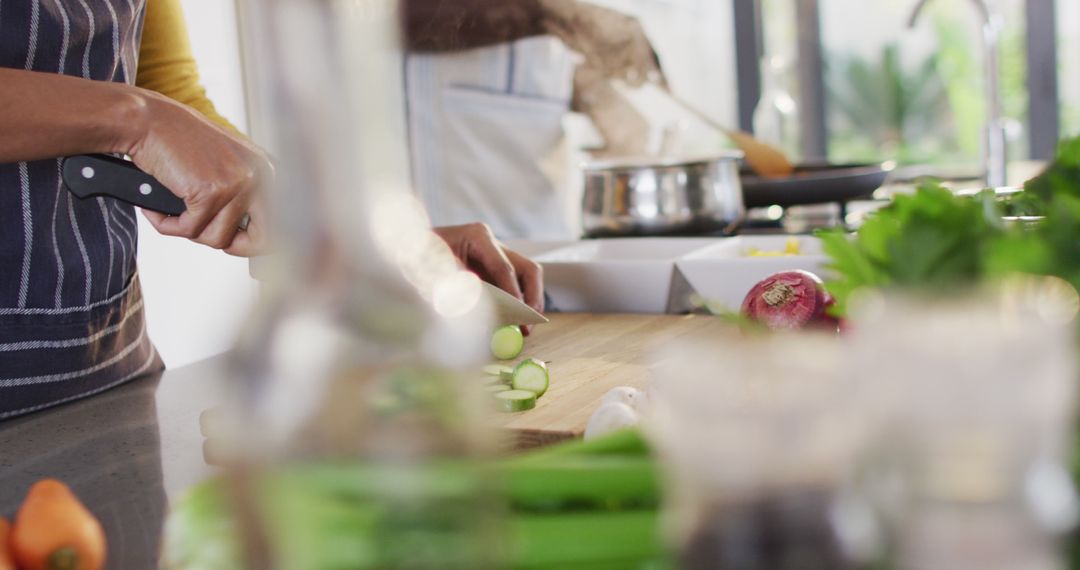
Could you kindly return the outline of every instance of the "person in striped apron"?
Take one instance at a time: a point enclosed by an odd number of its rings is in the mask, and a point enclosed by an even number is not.
[[[269,166],[260,151],[223,125],[198,85],[177,0],[0,0],[0,420],[99,392],[164,367],[147,335],[136,263],[137,227],[134,207],[109,198],[77,199],[60,182],[60,157],[85,153],[124,153],[186,200],[188,211],[177,218],[147,213],[146,217],[162,234],[182,236],[241,256],[253,252],[261,238],[257,220],[245,231],[236,231],[251,204],[257,175]],[[195,113],[186,103],[200,108],[205,114]]]
[[[137,227],[134,207],[108,198],[76,199],[63,188],[60,176],[61,157],[87,153],[123,153],[186,201],[187,211],[177,218],[144,211],[145,218],[162,234],[183,237],[242,257],[256,253],[264,241],[259,202],[252,198],[260,180],[271,168],[263,153],[217,115],[200,86],[178,0],[0,0],[0,420],[92,395],[164,367],[147,334],[136,263]],[[539,265],[498,245],[485,225],[467,224],[435,229],[467,268],[542,309],[542,284]]]

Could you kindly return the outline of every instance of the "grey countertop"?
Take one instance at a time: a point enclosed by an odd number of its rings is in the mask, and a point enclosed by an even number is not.
[[[99,395],[0,423],[0,514],[11,519],[32,483],[49,476],[67,483],[103,524],[109,541],[108,569],[156,569],[162,524],[169,502],[176,499],[186,488],[214,473],[204,460],[199,422],[200,412],[218,404],[224,396],[220,357],[133,381]]]

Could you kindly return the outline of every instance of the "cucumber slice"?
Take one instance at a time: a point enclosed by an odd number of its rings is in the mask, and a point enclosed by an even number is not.
[[[538,397],[542,396],[547,390],[549,386],[549,376],[548,369],[545,363],[531,358],[523,361],[514,369],[511,385],[516,390],[525,390],[533,392]]]
[[[495,384],[485,387],[488,392],[494,394],[501,392],[508,391],[512,389],[511,387],[505,384],[499,383],[500,384]]]
[[[488,375],[497,377],[502,380],[508,381],[512,380],[514,368],[513,367],[499,364],[494,364],[483,367],[483,372]]]
[[[494,394],[498,411],[511,413],[524,411],[533,409],[535,407],[537,398],[535,393],[525,390],[507,390]]]
[[[511,360],[519,356],[523,349],[524,345],[524,338],[520,327],[515,325],[508,325],[500,328],[495,331],[491,339],[490,346],[490,350],[495,358],[501,360]]]

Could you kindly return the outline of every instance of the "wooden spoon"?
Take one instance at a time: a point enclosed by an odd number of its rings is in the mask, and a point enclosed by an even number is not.
[[[782,151],[773,146],[756,139],[753,135],[742,131],[728,129],[710,117],[701,110],[669,89],[662,89],[670,98],[710,127],[727,135],[737,147],[744,152],[746,162],[755,172],[764,177],[784,177],[789,176],[795,171],[795,167]]]

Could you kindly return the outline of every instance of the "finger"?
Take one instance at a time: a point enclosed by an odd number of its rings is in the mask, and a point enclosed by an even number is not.
[[[161,221],[168,217],[167,215],[162,213],[146,209],[142,209],[141,211],[143,215],[151,225],[156,230]]]
[[[470,266],[475,262],[479,267],[488,281],[519,299],[523,299],[516,272],[513,265],[492,237],[489,230],[486,230],[472,238],[468,246],[467,260]]]
[[[239,234],[238,230],[242,219],[248,210],[251,199],[250,193],[243,192],[231,201],[223,208],[216,215],[203,233],[198,236],[194,241],[219,249],[228,249]]]
[[[482,268],[484,275],[488,281],[520,300],[524,299],[517,277],[516,272],[508,260],[499,252],[495,253],[495,246],[489,246],[490,250],[483,253],[478,253],[474,256],[470,256],[470,259],[475,259]]]
[[[261,254],[265,248],[254,238],[247,231],[237,231],[237,232],[230,245],[222,250],[227,254],[238,257],[250,258]],[[253,220],[249,229],[257,223]]]
[[[268,218],[266,210],[261,199],[257,195],[249,206],[247,213],[249,216],[249,224],[246,232],[255,245],[260,249],[266,248],[270,238],[267,223]]]
[[[150,220],[155,229],[163,235],[193,239],[202,234],[213,219],[212,211],[189,208],[179,216],[163,216]]]
[[[268,239],[265,224],[266,219],[259,201],[255,200],[249,209],[250,221],[246,230],[238,232],[230,246],[224,250],[228,254],[240,257],[252,257],[266,252]]]
[[[184,222],[180,220],[180,216],[173,216],[150,210],[143,209],[142,211],[144,216],[154,229],[161,235],[172,237],[179,237],[188,239],[192,239],[197,235],[187,229],[189,222]]]
[[[541,266],[524,256],[512,250],[503,249],[515,268],[523,294],[524,300],[528,305],[540,313],[544,311],[544,304],[542,270]]]
[[[518,280],[523,292],[524,301],[535,310],[542,314],[545,308],[544,303],[542,270],[539,265],[515,252],[507,250],[508,256],[513,255],[512,260],[518,273]],[[527,326],[522,328],[525,335],[531,334],[532,326]]]

